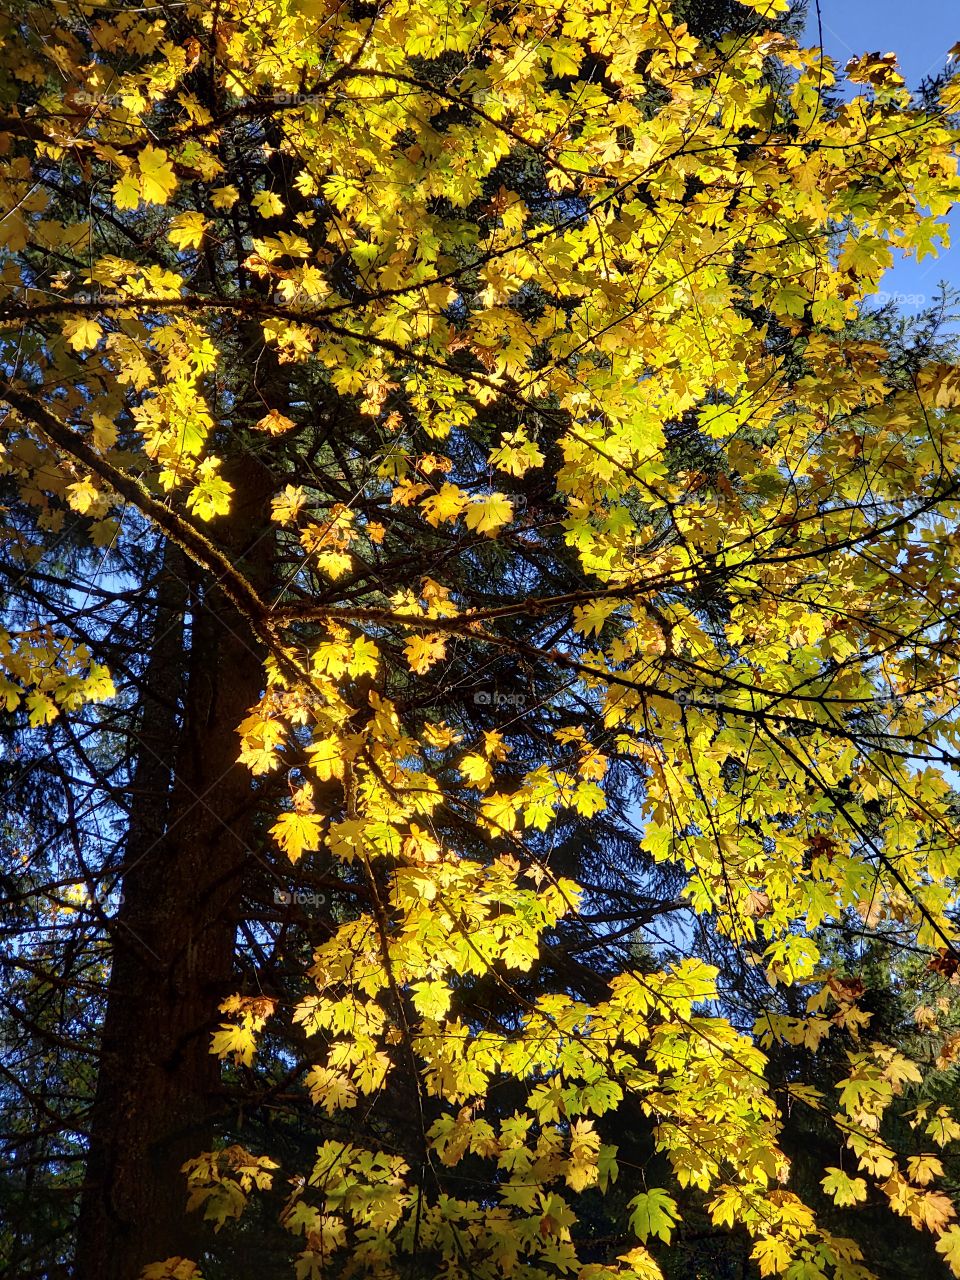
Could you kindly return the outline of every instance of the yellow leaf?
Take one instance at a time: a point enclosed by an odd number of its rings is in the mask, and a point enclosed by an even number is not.
[[[422,636],[412,636],[405,642],[405,655],[411,670],[418,674],[423,674],[433,665],[445,656],[446,646],[446,639],[441,633],[432,633]]]
[[[311,767],[321,781],[328,781],[333,777],[343,777],[344,762],[342,748],[340,740],[332,735],[315,741],[307,749]]]
[[[574,790],[571,801],[572,806],[580,813],[589,818],[606,807],[606,798],[603,790],[596,782],[580,782]]]
[[[69,485],[66,492],[68,502],[71,508],[81,514],[86,514],[98,501],[101,497],[100,492],[88,477]]]
[[[219,1032],[213,1034],[211,1041],[211,1052],[222,1059],[232,1054],[235,1065],[252,1066],[256,1045],[253,1029],[247,1025],[223,1023]]]
[[[283,434],[291,429],[296,425],[294,421],[282,414],[277,409],[272,409],[256,423],[257,429],[274,436]]]
[[[195,1264],[189,1259],[176,1256],[170,1257],[163,1261],[150,1264],[143,1270],[141,1280],[203,1280],[201,1273]]]
[[[360,637],[353,643],[353,651],[348,666],[349,674],[355,678],[364,675],[375,675],[378,668],[379,651],[375,643],[366,637]]]
[[[626,1253],[618,1256],[618,1261],[625,1263],[630,1270],[626,1273],[632,1280],[663,1280],[663,1274],[655,1260],[648,1250],[642,1246],[638,1246]]]
[[[431,980],[425,980],[412,984],[412,999],[414,1006],[422,1016],[436,1020],[443,1018],[450,1006],[452,994],[447,984],[439,981]]]
[[[484,789],[493,783],[493,775],[488,762],[484,757],[474,754],[468,754],[460,763],[459,767],[462,774],[470,783]]]
[[[349,571],[352,565],[352,556],[344,551],[330,550],[317,553],[316,560],[318,567],[332,579],[336,580]]]
[[[455,520],[469,504],[468,496],[453,483],[445,482],[437,493],[431,494],[419,504],[428,523],[436,527],[442,522]]]
[[[140,173],[140,192],[145,201],[162,205],[167,203],[177,186],[177,180],[167,152],[148,144],[141,151],[138,158],[138,165]]]
[[[481,807],[481,812],[494,826],[507,831],[513,831],[517,824],[517,797],[500,793],[494,793],[483,800]]]
[[[94,521],[90,528],[90,535],[93,545],[97,547],[105,547],[113,544],[118,534],[120,526],[118,521],[113,519]]]
[[[280,815],[271,832],[280,847],[295,864],[304,852],[319,849],[322,827],[322,820],[318,815],[286,812]]]
[[[306,495],[303,489],[299,486],[287,485],[281,494],[274,497],[271,504],[272,511],[271,518],[276,522],[282,525],[294,523],[305,505]]]
[[[950,1198],[942,1192],[929,1191],[917,1194],[908,1204],[908,1214],[915,1227],[924,1227],[934,1232],[940,1232],[949,1221],[956,1217],[956,1211]]]
[[[348,819],[342,822],[332,823],[330,829],[328,843],[332,852],[347,861],[351,861],[364,851],[364,833],[365,825],[362,819]]]
[[[206,219],[198,212],[188,211],[176,215],[171,221],[168,233],[168,238],[177,249],[198,248],[201,244],[208,224]]]
[[[597,600],[585,605],[579,606],[574,609],[574,629],[585,636],[592,634],[599,634],[608,618],[614,613],[621,603],[615,599]]]
[[[943,1256],[954,1275],[960,1277],[960,1227],[954,1226],[942,1234],[936,1244],[936,1250]]]
[[[304,1077],[313,1102],[324,1109],[330,1115],[336,1111],[354,1107],[357,1102],[357,1089],[349,1077],[328,1067],[317,1065]]]
[[[112,679],[107,668],[101,664],[95,663],[91,665],[89,674],[84,682],[83,689],[84,697],[91,701],[98,701],[109,700],[116,696],[116,690]]]
[[[940,1160],[932,1154],[922,1154],[908,1159],[907,1165],[909,1177],[920,1186],[927,1186],[933,1179],[944,1175],[944,1169]]]
[[[482,498],[473,500],[465,515],[465,522],[469,528],[477,532],[492,535],[513,519],[513,508],[511,500],[504,494],[494,493]]]
[[[264,190],[257,193],[251,201],[253,208],[265,218],[280,216],[284,211],[284,204],[276,193]]]
[[[141,184],[134,172],[130,171],[122,176],[114,185],[113,190],[114,204],[119,211],[134,209],[140,204],[141,190]]]
[[[461,736],[452,728],[442,721],[437,724],[430,722],[424,723],[423,734],[424,741],[429,745],[436,748],[443,749],[461,740]]]
[[[52,722],[59,714],[56,704],[42,692],[35,690],[27,694],[26,703],[29,710],[29,724],[34,727]]]
[[[97,449],[105,452],[113,448],[117,439],[117,427],[111,419],[102,413],[94,412],[91,419],[93,429],[91,434],[92,442]]]
[[[489,464],[515,476],[522,476],[529,470],[543,465],[545,459],[544,455],[535,443],[529,440],[522,431],[516,431],[505,436],[499,448],[492,451],[489,456]]]
[[[96,320],[84,316],[67,321],[63,326],[63,332],[72,347],[76,350],[95,348],[104,331]]]
[[[218,474],[219,459],[207,458],[198,469],[198,482],[191,490],[187,498],[187,506],[206,522],[218,515],[228,514],[233,490],[229,482]]]
[[[761,1277],[780,1275],[787,1271],[793,1256],[793,1252],[789,1244],[781,1238],[772,1236],[758,1240],[752,1251],[752,1258],[757,1261]],[[730,1226],[735,1224],[731,1219]]]

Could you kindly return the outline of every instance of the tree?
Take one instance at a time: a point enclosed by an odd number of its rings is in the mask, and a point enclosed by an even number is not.
[[[902,369],[883,344],[849,329],[896,248],[932,253],[957,186],[954,80],[926,110],[914,109],[891,60],[870,54],[847,69],[864,92],[838,106],[830,62],[769,28],[784,2],[752,0],[728,36],[701,13],[700,39],[652,3],[371,6],[310,3],[4,12],[11,58],[5,98],[2,399],[26,613],[0,649],[8,708],[38,730],[88,715],[98,749],[110,736],[110,653],[125,661],[139,751],[85,761],[80,780],[100,786],[115,766],[134,797],[110,871],[123,875],[107,985],[89,998],[104,1013],[75,1258],[80,1276],[208,1275],[226,1255],[183,1201],[244,1244],[244,1212],[280,1221],[301,1276],[350,1274],[658,1275],[656,1256],[694,1212],[746,1232],[760,1274],[862,1276],[859,1253],[795,1193],[780,1138],[787,1103],[829,1114],[838,1153],[822,1188],[840,1206],[879,1196],[956,1266],[960,1230],[934,1165],[913,1166],[882,1127],[904,1085],[926,1087],[914,1060],[882,1041],[855,1045],[837,1107],[807,1078],[777,1080],[773,1047],[862,1032],[856,993],[829,971],[817,930],[858,912],[867,931],[892,916],[943,973],[955,969],[955,822],[942,767],[954,762],[957,372],[938,359]],[[105,550],[104,616],[36,564],[60,532]],[[733,953],[773,991],[756,1029],[748,998],[703,953]],[[114,632],[129,570],[152,578],[135,608],[151,651]],[[625,940],[682,905],[694,918],[672,938],[673,959]],[[301,1076],[322,1119],[320,1151],[304,1152],[292,1125]],[[254,1097],[260,1151],[226,1140],[231,1096]],[[948,1108],[919,1099],[914,1118],[934,1144],[960,1133]],[[633,1239],[588,1228],[603,1195]],[[77,778],[60,779],[66,832]],[[309,892],[326,900],[313,921],[297,913]]]

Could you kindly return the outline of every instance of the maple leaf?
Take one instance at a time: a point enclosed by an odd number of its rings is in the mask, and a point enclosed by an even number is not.
[[[960,1227],[954,1226],[945,1231],[936,1242],[936,1251],[942,1255],[955,1276],[960,1276]]]
[[[306,494],[300,486],[287,485],[281,493],[274,496],[271,501],[272,519],[279,524],[284,525],[295,523],[306,502]]]
[[[315,1104],[322,1107],[329,1115],[336,1111],[352,1108],[357,1104],[358,1097],[356,1087],[349,1077],[338,1071],[322,1066],[315,1066],[306,1074],[305,1083]]]
[[[517,822],[517,799],[509,794],[493,793],[484,799],[481,806],[481,812],[494,826],[510,832],[515,829]]]
[[[679,1212],[675,1201],[664,1189],[654,1188],[647,1192],[641,1193],[629,1202],[631,1227],[643,1242],[652,1236],[657,1237],[669,1244],[674,1227],[679,1220]]]
[[[59,710],[54,700],[39,690],[33,690],[26,695],[26,704],[29,714],[29,724],[34,727],[44,724],[49,724],[59,716]]]
[[[188,1259],[178,1256],[171,1256],[163,1261],[150,1264],[143,1269],[142,1280],[203,1280],[202,1274],[194,1262]]]
[[[467,527],[474,531],[492,536],[501,528],[513,519],[513,506],[511,501],[506,495],[494,493],[485,497],[473,500],[467,509],[464,517]]]
[[[83,350],[95,347],[103,335],[103,329],[97,321],[88,317],[78,317],[66,322],[63,327],[63,332],[72,347],[76,350]]]
[[[315,558],[318,567],[332,579],[336,580],[349,572],[353,562],[350,554],[345,551],[337,550],[327,550],[317,553]]]
[[[375,643],[367,637],[360,636],[354,642],[347,668],[352,676],[357,677],[376,674],[379,663],[379,651]]]
[[[200,519],[207,521],[218,515],[226,515],[229,511],[233,489],[229,482],[219,475],[219,459],[212,458],[203,460],[197,472],[198,479],[187,497],[187,507],[196,512]]]
[[[321,841],[322,819],[316,815],[288,812],[281,814],[271,829],[271,833],[280,847],[295,864],[304,852],[318,849]]]
[[[841,253],[839,261],[841,268],[876,279],[884,269],[892,265],[894,256],[884,239],[862,235],[850,238]]]
[[[598,599],[587,604],[578,606],[574,610],[574,627],[581,634],[588,636],[592,634],[599,635],[608,619],[619,607],[619,601],[612,599]]]
[[[606,807],[606,797],[604,791],[596,782],[581,782],[574,788],[570,803],[582,815],[589,818]]]
[[[177,180],[167,152],[148,143],[138,154],[139,185],[142,198],[147,202],[163,205],[167,203],[177,186]]]
[[[455,520],[469,505],[469,498],[455,485],[446,481],[437,493],[429,495],[419,504],[428,523],[436,528],[441,522]]]
[[[266,218],[279,217],[284,211],[283,202],[277,194],[271,191],[261,190],[255,194],[251,202],[252,206],[261,216]]]
[[[115,207],[120,211],[134,209],[139,205],[141,196],[141,184],[135,172],[131,170],[118,179],[113,188],[113,196]]]
[[[462,759],[459,766],[461,772],[468,782],[483,789],[493,784],[493,775],[488,760],[482,756],[472,753]]]
[[[559,1195],[554,1193],[546,1195],[540,1195],[540,1208],[539,1231],[542,1236],[569,1239],[569,1228],[574,1222],[573,1213]]]
[[[841,1207],[849,1206],[866,1199],[867,1192],[866,1183],[863,1178],[851,1178],[841,1169],[834,1167],[829,1167],[821,1183],[826,1194],[833,1197],[836,1204]]]
[[[940,1232],[956,1215],[956,1210],[950,1198],[942,1192],[926,1191],[917,1194],[908,1204],[908,1214],[916,1226],[922,1226],[934,1232]]]
[[[928,1185],[933,1179],[944,1175],[944,1170],[941,1161],[934,1155],[927,1154],[909,1157],[907,1165],[909,1176],[912,1180],[922,1186]]]
[[[768,914],[772,909],[769,895],[761,891],[755,890],[749,890],[743,905],[743,909],[746,915],[754,917],[761,918]]]
[[[489,456],[489,462],[493,466],[515,476],[522,476],[532,469],[543,465],[545,456],[535,443],[529,440],[521,430],[506,435],[499,448],[492,450]]]
[[[638,1246],[633,1249],[618,1256],[618,1261],[625,1263],[629,1270],[630,1279],[636,1276],[636,1280],[663,1280],[663,1273],[653,1257],[645,1247]]]
[[[328,839],[329,848],[338,856],[349,862],[357,857],[364,850],[364,836],[366,825],[362,819],[349,819],[344,821],[331,823]]]
[[[406,642],[404,648],[406,658],[411,669],[418,674],[423,674],[444,657],[446,650],[446,637],[441,633],[429,633],[429,634],[411,636]]]
[[[235,1065],[252,1066],[256,1043],[254,1031],[248,1026],[231,1023],[224,1023],[218,1032],[214,1033],[211,1039],[211,1052],[222,1058],[233,1055]]]
[[[436,1020],[443,1018],[450,1006],[452,994],[446,983],[433,980],[425,980],[412,985],[412,999],[415,1007],[423,1016]]]
[[[757,1241],[750,1256],[757,1261],[761,1277],[780,1275],[785,1273],[792,1259],[792,1250],[789,1244],[780,1237],[771,1236]],[[730,1226],[735,1225],[731,1219]]]
[[[271,435],[281,435],[292,429],[296,425],[294,421],[282,414],[277,409],[272,409],[255,424],[257,429]]]
[[[107,416],[99,412],[94,412],[91,419],[92,425],[91,439],[94,445],[98,450],[107,451],[115,446],[117,438],[117,428],[115,423]]]
[[[67,496],[70,507],[81,514],[85,514],[98,503],[102,495],[89,478],[68,485]]]
[[[208,223],[201,213],[191,211],[187,211],[177,215],[171,220],[168,232],[168,238],[177,249],[194,248],[200,248]]]

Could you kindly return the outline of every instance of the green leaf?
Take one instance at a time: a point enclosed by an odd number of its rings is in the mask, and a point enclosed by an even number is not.
[[[637,1196],[628,1204],[631,1210],[630,1225],[642,1242],[656,1236],[669,1245],[673,1229],[679,1219],[679,1212],[675,1201],[664,1189],[656,1188]]]

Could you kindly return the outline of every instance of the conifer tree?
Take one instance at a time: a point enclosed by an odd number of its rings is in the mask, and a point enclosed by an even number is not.
[[[841,105],[828,58],[791,40],[783,0],[671,14],[647,0],[475,6],[272,2],[254,5],[4,7],[2,294],[4,476],[12,507],[1,693],[31,752],[48,743],[53,806],[25,861],[47,877],[37,935],[18,917],[10,968],[34,973],[41,1004],[59,983],[94,1055],[78,1082],[36,1078],[30,1100],[60,1133],[70,1088],[84,1100],[67,1152],[26,1142],[23,1169],[84,1158],[75,1243],[50,1244],[79,1277],[259,1275],[286,1256],[298,1275],[654,1277],[694,1218],[737,1231],[760,1275],[866,1277],[872,1263],[822,1208],[879,1201],[958,1268],[960,1231],[941,1159],[913,1151],[903,1127],[944,1148],[960,1130],[931,1073],[893,1040],[871,1039],[857,987],[835,971],[822,926],[856,919],[876,934],[893,919],[937,975],[957,972],[955,812],[944,767],[955,763],[957,370],[936,351],[912,358],[856,325],[895,248],[923,257],[946,238],[941,220],[957,190],[954,78],[914,106],[891,59],[869,54],[847,68],[859,95]],[[792,1172],[787,1139],[795,1106],[823,1117],[824,1162],[817,1196]],[[782,1048],[831,1043],[836,1076],[777,1070]],[[34,1248],[29,1227],[10,1243],[18,1264]],[[67,875],[43,860],[65,849]],[[58,944],[62,913],[80,917]]]

